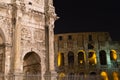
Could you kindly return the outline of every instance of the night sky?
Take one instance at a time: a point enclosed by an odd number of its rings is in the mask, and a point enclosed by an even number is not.
[[[53,0],[54,3],[53,4],[55,8],[55,11],[58,17],[60,17],[59,19],[55,21],[55,25],[54,32],[55,34],[62,33],[81,32],[100,31],[105,31],[110,32],[110,34],[114,41],[115,40],[120,40],[120,28],[119,30],[120,24],[120,2],[116,0],[84,0]]]

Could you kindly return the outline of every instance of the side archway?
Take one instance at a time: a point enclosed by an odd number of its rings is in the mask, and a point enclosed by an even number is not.
[[[4,45],[5,41],[5,36],[1,28],[0,29],[0,74],[4,74],[5,72],[5,43]],[[2,75],[0,78],[0,80],[3,80],[4,79]],[[7,62],[7,64],[8,64],[8,63]]]
[[[25,75],[27,75],[26,79],[27,78],[28,79],[29,77],[29,80],[41,80],[41,76],[40,78],[41,74],[41,60],[39,56],[40,55],[38,55],[34,52],[30,52],[26,54],[23,59],[24,63],[23,61],[23,70]]]
[[[4,73],[5,61],[5,46],[3,42],[3,39],[0,34],[0,73]]]

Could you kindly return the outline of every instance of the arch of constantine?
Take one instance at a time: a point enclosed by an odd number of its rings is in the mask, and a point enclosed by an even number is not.
[[[54,22],[57,18],[56,14],[55,13],[52,0],[0,0],[0,76],[0,80],[13,80],[14,77],[14,80],[45,80],[46,78],[45,74],[46,75],[54,75],[56,74],[54,66],[54,42],[53,44],[54,36],[53,30],[54,28]],[[49,80],[53,80],[53,77],[49,77]],[[28,76],[25,75],[32,75],[32,77]],[[33,76],[35,75],[39,75],[37,77]]]

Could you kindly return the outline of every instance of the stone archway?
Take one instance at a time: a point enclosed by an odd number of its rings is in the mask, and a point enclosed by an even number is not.
[[[71,51],[69,51],[68,54],[68,65],[70,66],[74,66],[74,53]]]
[[[113,72],[112,73],[112,79],[115,80],[120,80],[119,77],[119,73],[115,71]]]
[[[23,69],[25,76],[26,74],[25,79],[27,78],[27,80],[41,80],[41,61],[39,56],[34,52],[30,52],[25,55],[23,60],[24,60],[23,65]]]
[[[109,80],[108,77],[108,73],[104,71],[103,70],[100,74],[102,78],[102,80]]]
[[[96,80],[97,78],[97,73],[95,72],[90,72],[89,76],[90,80]]]
[[[100,60],[100,64],[103,65],[107,65],[107,59],[106,52],[103,50],[102,49],[99,53]]]
[[[1,31],[0,34],[0,74],[4,75],[5,69],[5,50],[4,39],[2,35],[1,36]],[[3,80],[4,78],[4,76],[0,76],[0,80]]]
[[[82,50],[81,49],[78,53],[78,65],[82,65],[80,64],[84,65],[85,63],[86,58],[85,60],[86,57],[85,52]]]
[[[94,50],[90,50],[88,54],[89,61],[89,65],[96,65],[97,63],[97,61],[96,54]]]

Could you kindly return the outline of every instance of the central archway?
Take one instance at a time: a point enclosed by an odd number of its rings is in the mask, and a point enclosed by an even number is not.
[[[41,80],[41,63],[40,65],[41,62],[40,57],[34,52],[30,52],[28,53],[24,56],[23,69],[25,76],[26,74],[25,79],[30,80]]]

